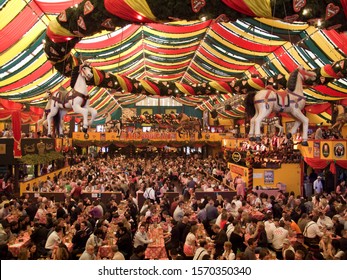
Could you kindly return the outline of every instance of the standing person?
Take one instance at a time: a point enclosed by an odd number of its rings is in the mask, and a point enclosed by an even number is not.
[[[213,231],[215,235],[212,236],[212,240],[214,241],[215,248],[215,252],[214,259],[218,259],[223,253],[224,249],[224,244],[227,240],[228,242],[228,238],[225,231],[221,229],[218,225],[214,224],[212,227],[212,231]]]
[[[123,226],[122,226],[118,229],[117,236],[117,245],[119,249],[119,250],[124,256],[126,260],[129,260],[132,255],[133,251],[132,240],[131,236],[128,230]]]
[[[277,260],[278,259],[283,259],[282,252],[284,240],[288,238],[289,234],[288,230],[287,230],[284,228],[285,224],[283,220],[279,221],[275,220],[276,229],[273,232],[272,246],[276,253]]]
[[[320,239],[323,236],[324,232],[320,230],[320,229],[317,223],[313,221],[309,216],[308,218],[309,220],[305,227],[304,231],[303,232],[304,239],[304,243],[311,248],[314,248],[318,246]]]
[[[72,239],[73,248],[72,249],[71,255],[73,259],[77,259],[78,254],[82,254],[85,249],[86,243],[88,239],[91,232],[87,226],[85,221],[82,221],[80,224],[78,223],[75,224],[75,229],[76,231]]]
[[[244,198],[245,196],[244,182],[243,181],[241,176],[239,175],[235,178],[234,185],[235,187],[236,185],[236,189],[237,195],[243,196],[241,197]]]
[[[148,185],[147,186],[143,194],[143,197],[146,199],[151,199],[149,200],[153,203],[155,203],[156,199],[156,195],[155,191],[152,186]]]
[[[320,176],[318,176],[316,180],[313,183],[313,187],[315,194],[321,194],[323,192],[323,188],[322,177]]]
[[[315,140],[320,140],[324,139],[323,135],[323,131],[321,127],[322,123],[319,125],[318,123],[317,127],[318,126],[315,132]]]
[[[90,215],[96,220],[97,220],[103,217],[104,213],[103,207],[100,204],[98,200],[96,200],[93,202],[93,206],[92,208],[89,212]]]
[[[47,239],[48,229],[43,225],[38,222],[35,222],[33,231],[30,237],[31,242],[36,245],[36,249],[39,255],[46,255],[45,244]]]
[[[70,195],[77,203],[80,200],[82,192],[82,183],[80,180],[75,184],[74,185],[74,186],[71,191],[70,194]]]
[[[339,184],[336,187],[335,191],[337,195],[343,195],[346,191],[346,184],[345,180],[341,180]]]
[[[184,202],[182,201],[180,201],[177,206],[175,210],[174,209],[173,218],[176,222],[181,222],[183,218],[184,214],[183,206]]]

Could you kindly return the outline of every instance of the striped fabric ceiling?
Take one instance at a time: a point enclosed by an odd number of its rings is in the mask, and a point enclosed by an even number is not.
[[[291,23],[261,18],[245,18],[233,22],[217,23],[211,20],[190,22],[181,21],[165,24],[151,23],[143,25],[137,24],[128,25],[113,32],[103,32],[82,40],[72,52],[90,61],[94,67],[115,74],[125,75],[130,78],[195,84],[211,82],[232,82],[236,79],[249,78],[255,74],[265,78],[280,74],[286,77],[299,65],[312,69],[318,68],[346,58],[347,50],[347,35],[333,30],[318,29],[305,23]],[[80,2],[79,0],[0,0],[0,94],[1,98],[41,107],[45,106],[44,93],[48,90],[57,90],[60,86],[69,87],[69,79],[57,72],[47,60],[43,48],[43,42],[48,24],[63,10]],[[99,118],[107,112],[112,113],[122,105],[138,102],[146,96],[91,86],[90,91],[92,106],[97,109]],[[347,98],[347,78],[339,78],[326,84],[307,88],[305,92],[309,105]],[[234,93],[223,93],[216,96],[198,95],[183,95],[175,97],[178,102],[205,110],[211,110],[232,97]],[[231,118],[241,118],[245,112],[243,106],[232,106],[231,110],[220,110],[220,115]]]

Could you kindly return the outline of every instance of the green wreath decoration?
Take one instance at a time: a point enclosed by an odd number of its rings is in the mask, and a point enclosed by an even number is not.
[[[48,164],[56,160],[62,160],[65,158],[64,157],[61,153],[54,151],[39,155],[41,154],[28,154],[20,158],[19,160],[22,164],[33,165],[44,164]]]

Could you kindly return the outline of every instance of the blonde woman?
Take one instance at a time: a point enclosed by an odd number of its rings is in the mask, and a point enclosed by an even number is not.
[[[325,260],[330,260],[334,259],[333,249],[331,236],[327,234],[324,234],[321,239],[319,243],[319,247],[322,254]]]
[[[192,259],[194,256],[196,248],[196,234],[198,229],[197,225],[193,225],[190,230],[190,231],[186,237],[183,249],[183,251],[186,257],[186,259]]]

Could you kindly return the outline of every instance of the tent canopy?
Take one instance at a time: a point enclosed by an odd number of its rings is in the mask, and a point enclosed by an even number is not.
[[[71,50],[75,55],[83,59],[88,59],[94,67],[101,70],[133,79],[167,83],[179,83],[185,85],[198,85],[204,83],[216,83],[221,90],[215,95],[197,94],[180,94],[173,97],[180,103],[197,107],[202,110],[206,109],[211,110],[236,95],[235,89],[230,88],[233,83],[254,78],[285,77],[300,65],[309,69],[326,69],[335,62],[346,60],[347,48],[347,34],[336,30],[321,29],[304,22],[295,22],[291,23],[267,18],[246,17],[228,22],[217,22],[213,19],[189,21],[180,20],[168,23],[139,23],[127,24],[112,31],[104,31],[83,39]],[[0,31],[1,44],[0,49],[0,98],[43,108],[46,102],[44,95],[47,90],[57,90],[61,86],[69,89],[69,78],[59,73],[47,59],[43,44],[49,22],[53,20],[65,9],[82,2],[69,0],[38,0],[34,1],[0,0],[0,15],[2,19]],[[331,78],[327,82],[305,88],[305,93],[311,112],[317,103],[328,118],[331,108],[327,102],[341,100],[347,97],[347,77]],[[145,95],[119,91],[90,85],[89,90],[92,104],[98,111],[98,120],[107,112],[114,113],[120,105],[134,103],[144,99]],[[223,117],[242,118],[244,113],[243,105],[238,103],[227,110],[218,111]],[[34,112],[43,113],[35,108]]]

